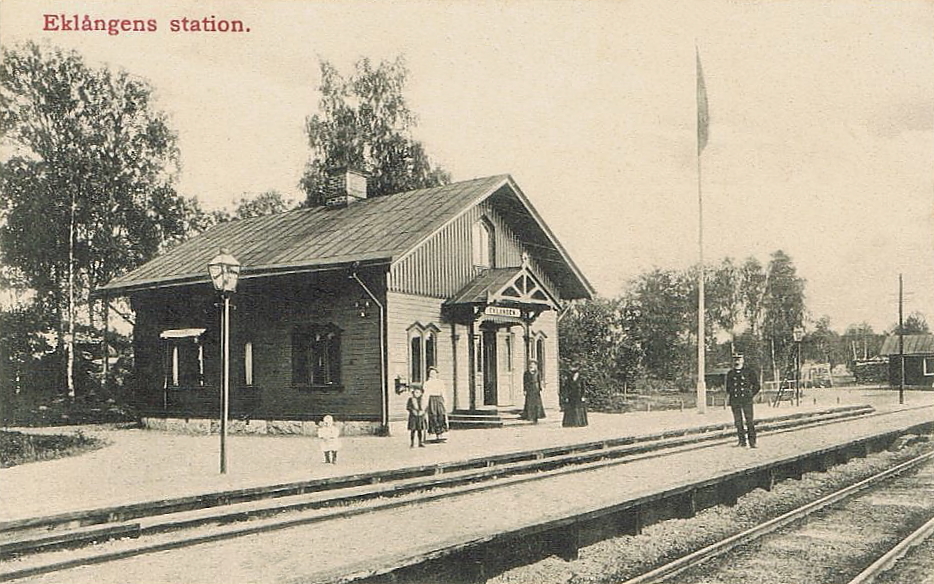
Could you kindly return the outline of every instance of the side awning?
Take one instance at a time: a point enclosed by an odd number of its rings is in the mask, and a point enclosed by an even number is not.
[[[160,333],[160,338],[165,339],[195,338],[200,336],[207,330],[204,328],[187,328],[183,329],[173,329],[165,330]]]

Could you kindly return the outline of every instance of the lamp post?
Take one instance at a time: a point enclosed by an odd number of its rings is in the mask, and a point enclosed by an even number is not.
[[[221,249],[219,254],[208,263],[208,271],[215,290],[219,292],[223,299],[222,333],[221,338],[223,363],[220,426],[220,474],[226,474],[227,468],[226,437],[227,433],[227,422],[229,406],[229,340],[230,318],[229,314],[230,300],[230,295],[236,291],[241,265],[226,249]]]
[[[801,352],[801,342],[804,336],[804,329],[801,327],[795,327],[793,330],[793,336],[795,343],[795,392],[796,406],[800,406],[800,375],[801,363],[800,358]]]

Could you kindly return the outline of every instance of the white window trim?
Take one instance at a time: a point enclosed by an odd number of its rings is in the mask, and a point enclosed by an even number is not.
[[[488,268],[495,268],[495,229],[492,222],[484,216],[478,219],[473,225],[471,234],[472,240],[471,244],[472,262],[475,268],[487,269]]]
[[[171,372],[172,384],[175,388],[179,386],[179,349],[178,345],[174,344],[172,346],[172,361]]]
[[[412,342],[415,338],[419,340],[419,362],[421,379],[417,380],[411,378],[408,380],[411,385],[421,386],[427,378],[427,372],[429,367],[438,367],[438,354],[440,346],[439,339],[440,329],[433,324],[423,325],[417,321],[407,329],[406,364],[407,362],[407,375],[411,377],[412,371]],[[427,341],[430,337],[434,339],[433,363],[427,362]]]
[[[253,385],[253,342],[246,342],[244,346],[244,375],[245,385],[249,386]]]
[[[204,346],[200,339],[201,335],[207,330],[203,328],[187,328],[185,329],[170,329],[162,331],[159,336],[162,339],[171,341],[172,352],[171,367],[171,385],[178,388],[180,379],[179,354],[179,346],[176,342],[183,339],[192,339],[198,347],[198,365],[199,369],[198,382],[199,387],[204,385]]]
[[[934,376],[934,357],[923,357],[923,376]],[[929,360],[932,364],[929,368]]]

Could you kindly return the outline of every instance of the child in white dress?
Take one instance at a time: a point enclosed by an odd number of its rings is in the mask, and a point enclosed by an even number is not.
[[[334,423],[332,415],[325,415],[318,429],[318,436],[321,440],[320,446],[325,458],[326,463],[336,464],[340,445],[340,429]]]

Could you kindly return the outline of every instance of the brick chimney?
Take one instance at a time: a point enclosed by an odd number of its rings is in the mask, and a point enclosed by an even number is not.
[[[356,201],[367,199],[367,177],[364,173],[344,167],[327,170],[328,180],[325,193],[325,203],[327,207],[344,207]]]

